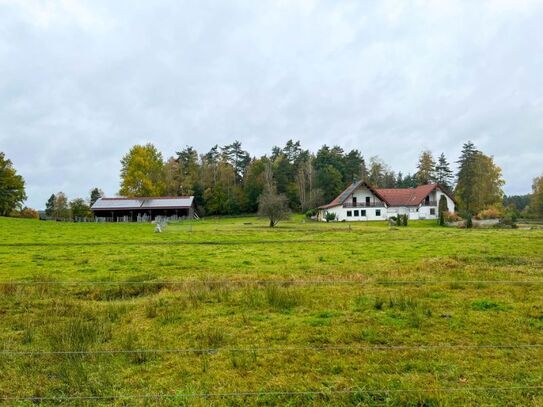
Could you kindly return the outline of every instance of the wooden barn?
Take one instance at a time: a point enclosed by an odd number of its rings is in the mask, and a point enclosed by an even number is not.
[[[182,196],[180,197],[146,197],[124,198],[101,198],[97,200],[91,208],[94,216],[97,220],[117,222],[123,222],[150,221],[154,220],[158,217],[162,217],[172,219],[192,219],[196,216],[194,209],[194,196]]]

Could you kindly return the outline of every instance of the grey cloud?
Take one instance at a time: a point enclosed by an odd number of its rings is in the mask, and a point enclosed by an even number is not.
[[[98,185],[111,195],[118,191],[120,158],[135,143],[154,142],[167,157],[188,143],[203,153],[213,145],[238,139],[254,154],[262,154],[291,138],[300,139],[305,147],[315,150],[323,143],[361,149],[365,156],[379,155],[397,171],[413,172],[420,149],[427,148],[456,160],[462,143],[470,138],[503,167],[507,193],[528,193],[532,178],[543,171],[543,81],[542,4],[510,0],[490,2],[316,1],[284,2],[201,2],[157,1],[148,3],[116,1],[0,3],[0,151],[5,151],[28,182],[29,206],[41,208],[49,195],[61,189],[71,197],[87,195],[90,188]]]

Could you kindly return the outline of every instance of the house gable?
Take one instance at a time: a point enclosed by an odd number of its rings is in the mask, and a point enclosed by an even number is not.
[[[369,202],[388,203],[375,189],[365,182],[361,181],[357,181],[348,186],[344,191],[328,204],[322,206],[318,209],[326,209],[347,204],[348,202],[352,203],[353,196],[356,197],[357,203],[361,203],[365,202],[367,196],[371,201]]]

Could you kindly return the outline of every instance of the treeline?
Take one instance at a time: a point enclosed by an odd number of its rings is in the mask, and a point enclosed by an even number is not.
[[[68,220],[80,221],[83,220],[90,219],[92,216],[91,206],[100,198],[104,196],[103,191],[98,188],[93,188],[91,191],[88,199],[78,198],[71,200],[69,200],[65,193],[61,192],[51,195],[45,205],[45,219]]]
[[[379,157],[366,158],[357,150],[345,151],[339,146],[323,146],[315,153],[302,148],[300,142],[290,140],[282,147],[274,147],[269,155],[253,158],[238,141],[221,147],[215,146],[203,154],[188,146],[167,159],[151,144],[134,146],[122,159],[120,196],[194,195],[197,207],[201,215],[219,215],[257,212],[259,199],[267,184],[272,182],[278,194],[284,196],[289,207],[295,212],[304,212],[332,200],[352,181],[363,180],[377,187],[392,188],[411,187],[436,182],[453,192],[459,204],[459,209],[474,214],[491,207],[514,212],[516,216],[543,217],[543,176],[533,179],[532,195],[505,197],[502,191],[503,181],[500,170],[491,157],[478,150],[471,142],[465,143],[457,161],[458,171],[454,174],[444,153],[435,158],[430,151],[422,151],[416,164],[416,172],[409,174],[394,171]],[[23,206],[26,199],[25,180],[15,170],[11,161],[0,151],[0,216],[38,217],[38,211]],[[94,187],[89,197],[69,200],[62,191],[52,195],[46,204],[46,217],[60,219],[83,219],[91,217],[90,207],[104,192]]]
[[[302,148],[300,142],[290,140],[282,147],[274,147],[269,155],[252,158],[239,141],[220,147],[216,145],[208,153],[200,154],[192,147],[188,146],[166,160],[153,144],[134,146],[122,159],[120,196],[194,195],[198,210],[201,215],[221,215],[257,212],[258,200],[264,189],[267,172],[271,173],[277,192],[287,198],[288,206],[294,211],[303,212],[333,200],[349,183],[362,179],[377,188],[406,188],[431,183],[438,183],[455,194],[462,209],[474,214],[493,205],[501,205],[503,198],[501,169],[494,162],[492,157],[482,153],[470,142],[464,144],[461,155],[457,162],[459,170],[454,174],[446,157],[442,152],[436,160],[430,151],[422,151],[413,174],[404,174],[394,171],[379,157],[372,157],[367,161],[359,150],[344,151],[341,147],[324,145],[315,154]]]
[[[199,213],[203,215],[219,215],[257,212],[258,199],[264,190],[266,171],[271,171],[277,192],[286,196],[290,209],[301,213],[333,200],[350,182],[364,180],[375,186],[384,188],[411,187],[430,182],[439,182],[452,190],[453,173],[443,153],[435,163],[430,152],[422,152],[417,172],[413,174],[395,173],[380,157],[371,157],[367,162],[359,150],[344,151],[340,146],[323,146],[314,154],[302,148],[300,142],[290,140],[282,147],[274,147],[269,155],[252,158],[239,141],[220,147],[216,145],[208,153],[200,154],[192,147],[188,146],[165,161],[162,155],[152,144],[134,146],[122,159],[120,196],[194,195]]]

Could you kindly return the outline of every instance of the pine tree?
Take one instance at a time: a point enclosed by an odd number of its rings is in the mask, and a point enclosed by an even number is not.
[[[99,188],[95,188],[91,190],[90,195],[90,206],[92,207],[96,201],[104,196],[104,192],[100,189]]]
[[[440,185],[449,191],[452,190],[452,186],[453,172],[450,168],[450,165],[445,156],[442,152],[438,159],[438,161],[435,167],[435,181]]]
[[[415,175],[418,184],[421,185],[429,184],[435,182],[436,177],[435,173],[436,171],[436,164],[431,152],[428,150],[426,150],[421,153],[417,167],[418,170]]]
[[[54,212],[56,197],[53,193],[47,201],[45,207],[45,213],[47,217],[52,217],[54,213]]]
[[[445,212],[448,212],[447,200],[445,196],[446,195],[441,195],[438,206],[439,218],[439,222],[438,222],[440,226],[444,226],[445,225],[445,221],[444,216]]]
[[[501,174],[501,169],[495,165],[492,157],[484,155],[481,151],[477,150],[472,142],[467,142],[463,146],[460,158],[457,162],[459,166],[455,191],[455,195],[460,202],[461,207],[467,212],[472,215],[489,206],[502,203],[503,198],[503,192],[501,188],[504,183]]]

